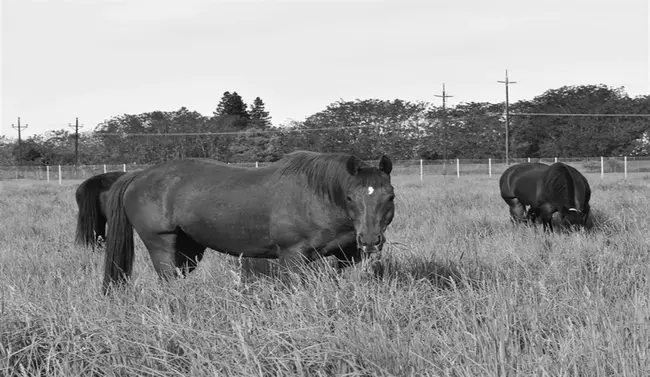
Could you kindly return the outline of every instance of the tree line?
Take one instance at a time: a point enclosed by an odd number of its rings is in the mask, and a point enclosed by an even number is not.
[[[301,121],[292,121],[274,127],[262,98],[258,97],[248,106],[237,92],[225,92],[211,115],[207,116],[183,107],[175,111],[154,111],[138,114],[124,114],[113,117],[93,130],[79,135],[79,160],[81,164],[117,164],[126,163],[149,164],[177,158],[192,157],[211,158],[226,162],[274,161],[296,149],[353,153],[364,159],[376,159],[383,152],[395,159],[470,159],[505,158],[505,103],[468,102],[444,109],[429,102],[369,99],[348,101],[340,100]],[[650,117],[564,116],[516,115],[521,114],[650,114],[650,96],[631,97],[622,89],[600,85],[567,86],[547,91],[531,100],[524,100],[510,104],[509,157],[539,157],[642,156],[650,153],[647,135],[650,124]],[[24,165],[71,165],[75,163],[74,133],[62,128],[22,140],[22,159]],[[0,137],[0,165],[16,165],[19,160],[17,140]]]

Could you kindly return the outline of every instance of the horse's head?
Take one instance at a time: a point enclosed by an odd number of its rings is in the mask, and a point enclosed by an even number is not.
[[[581,210],[574,208],[565,208],[561,211],[562,215],[562,219],[566,225],[572,225],[570,226],[579,225],[584,225],[586,224],[589,212],[589,208],[588,207]]]
[[[348,172],[352,177],[350,186],[346,194],[347,210],[348,216],[352,219],[357,236],[357,242],[360,249],[365,253],[380,252],[385,241],[385,230],[392,221],[394,216],[394,191],[390,179],[390,174],[392,170],[392,162],[388,156],[383,155],[380,160],[378,168],[374,167],[363,166],[361,161],[353,156],[348,159],[346,167]]]

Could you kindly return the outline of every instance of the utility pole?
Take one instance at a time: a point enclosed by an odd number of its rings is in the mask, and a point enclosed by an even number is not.
[[[517,83],[513,81],[509,81],[508,76],[508,72],[506,68],[505,73],[505,81],[496,81],[499,83],[504,83],[505,85],[506,100],[505,103],[505,154],[506,166],[510,165],[509,164],[509,129],[510,119],[509,114],[510,116],[509,109],[509,94],[508,85]]]
[[[443,169],[447,168],[446,167],[447,153],[447,122],[446,103],[446,99],[453,96],[446,94],[445,85],[443,82],[442,87],[442,95],[433,95],[436,97],[442,97],[442,103],[443,117],[442,121],[443,127]]]
[[[23,126],[20,125],[20,117],[18,117],[17,120],[17,126],[16,126],[12,124],[12,128],[17,129],[18,131],[18,139],[19,159],[19,166],[23,166],[22,151],[22,145],[21,130],[24,129],[28,128],[27,124]]]
[[[78,117],[76,117],[76,120],[74,128],[75,128],[75,165],[77,168],[79,164],[78,149],[78,139],[79,139],[78,135],[78,131],[80,127],[79,124],[78,123]],[[74,127],[70,125],[69,125],[69,127]],[[82,126],[81,126],[82,129],[84,127]]]

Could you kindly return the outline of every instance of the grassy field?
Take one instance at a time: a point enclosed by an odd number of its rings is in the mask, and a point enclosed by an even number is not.
[[[650,180],[639,174],[624,181],[620,175],[607,175],[603,181],[597,174],[588,176],[592,186],[592,205],[596,225],[592,232],[545,235],[535,229],[510,225],[507,207],[498,194],[498,177],[424,177],[396,176],[396,215],[387,235],[391,244],[385,252],[387,276],[383,282],[365,279],[353,269],[336,279],[324,263],[318,268],[306,269],[306,285],[289,290],[274,278],[241,270],[238,259],[209,251],[198,269],[189,278],[168,284],[158,282],[147,254],[137,239],[135,278],[131,287],[110,298],[100,294],[104,254],[73,246],[76,210],[74,185],[3,183],[0,198],[0,375],[5,376],[400,376],[644,376],[650,375],[650,253]]]

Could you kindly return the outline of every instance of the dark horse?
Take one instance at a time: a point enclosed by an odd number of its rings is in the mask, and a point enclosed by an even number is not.
[[[515,222],[524,222],[530,220],[535,221],[534,216],[535,212],[530,212],[526,213],[526,206],[531,206],[536,203],[537,195],[537,185],[540,179],[550,166],[542,163],[533,163],[527,162],[514,165],[505,170],[501,176],[499,181],[501,196],[510,208],[511,219]]]
[[[106,239],[106,234],[105,234],[107,218],[105,208],[107,201],[107,193],[115,181],[126,173],[124,172],[109,172],[90,177],[79,185],[75,193],[75,198],[78,206],[78,210],[76,234],[76,243],[87,247],[92,246],[93,250],[97,246],[99,238]]]
[[[285,156],[276,163],[260,168],[242,168],[207,160],[185,159],[166,162],[122,177],[112,187],[109,194],[109,216],[104,279],[104,294],[112,283],[119,283],[131,276],[134,257],[134,228],[148,250],[156,271],[161,278],[181,277],[193,271],[201,260],[206,247],[233,256],[279,259],[281,265],[290,269],[323,256],[335,255],[341,267],[379,255],[385,240],[385,230],[394,217],[394,191],[390,178],[392,163],[389,157],[382,155],[377,168],[351,155],[296,151]]]
[[[591,193],[589,184],[586,178],[576,169],[561,162],[557,162],[549,166],[537,183],[536,198],[535,202],[530,211],[536,216],[540,216],[545,230],[553,231],[552,218],[554,213],[558,212],[560,216],[560,223],[563,225],[576,225],[585,226],[590,212],[590,206],[589,204]]]

